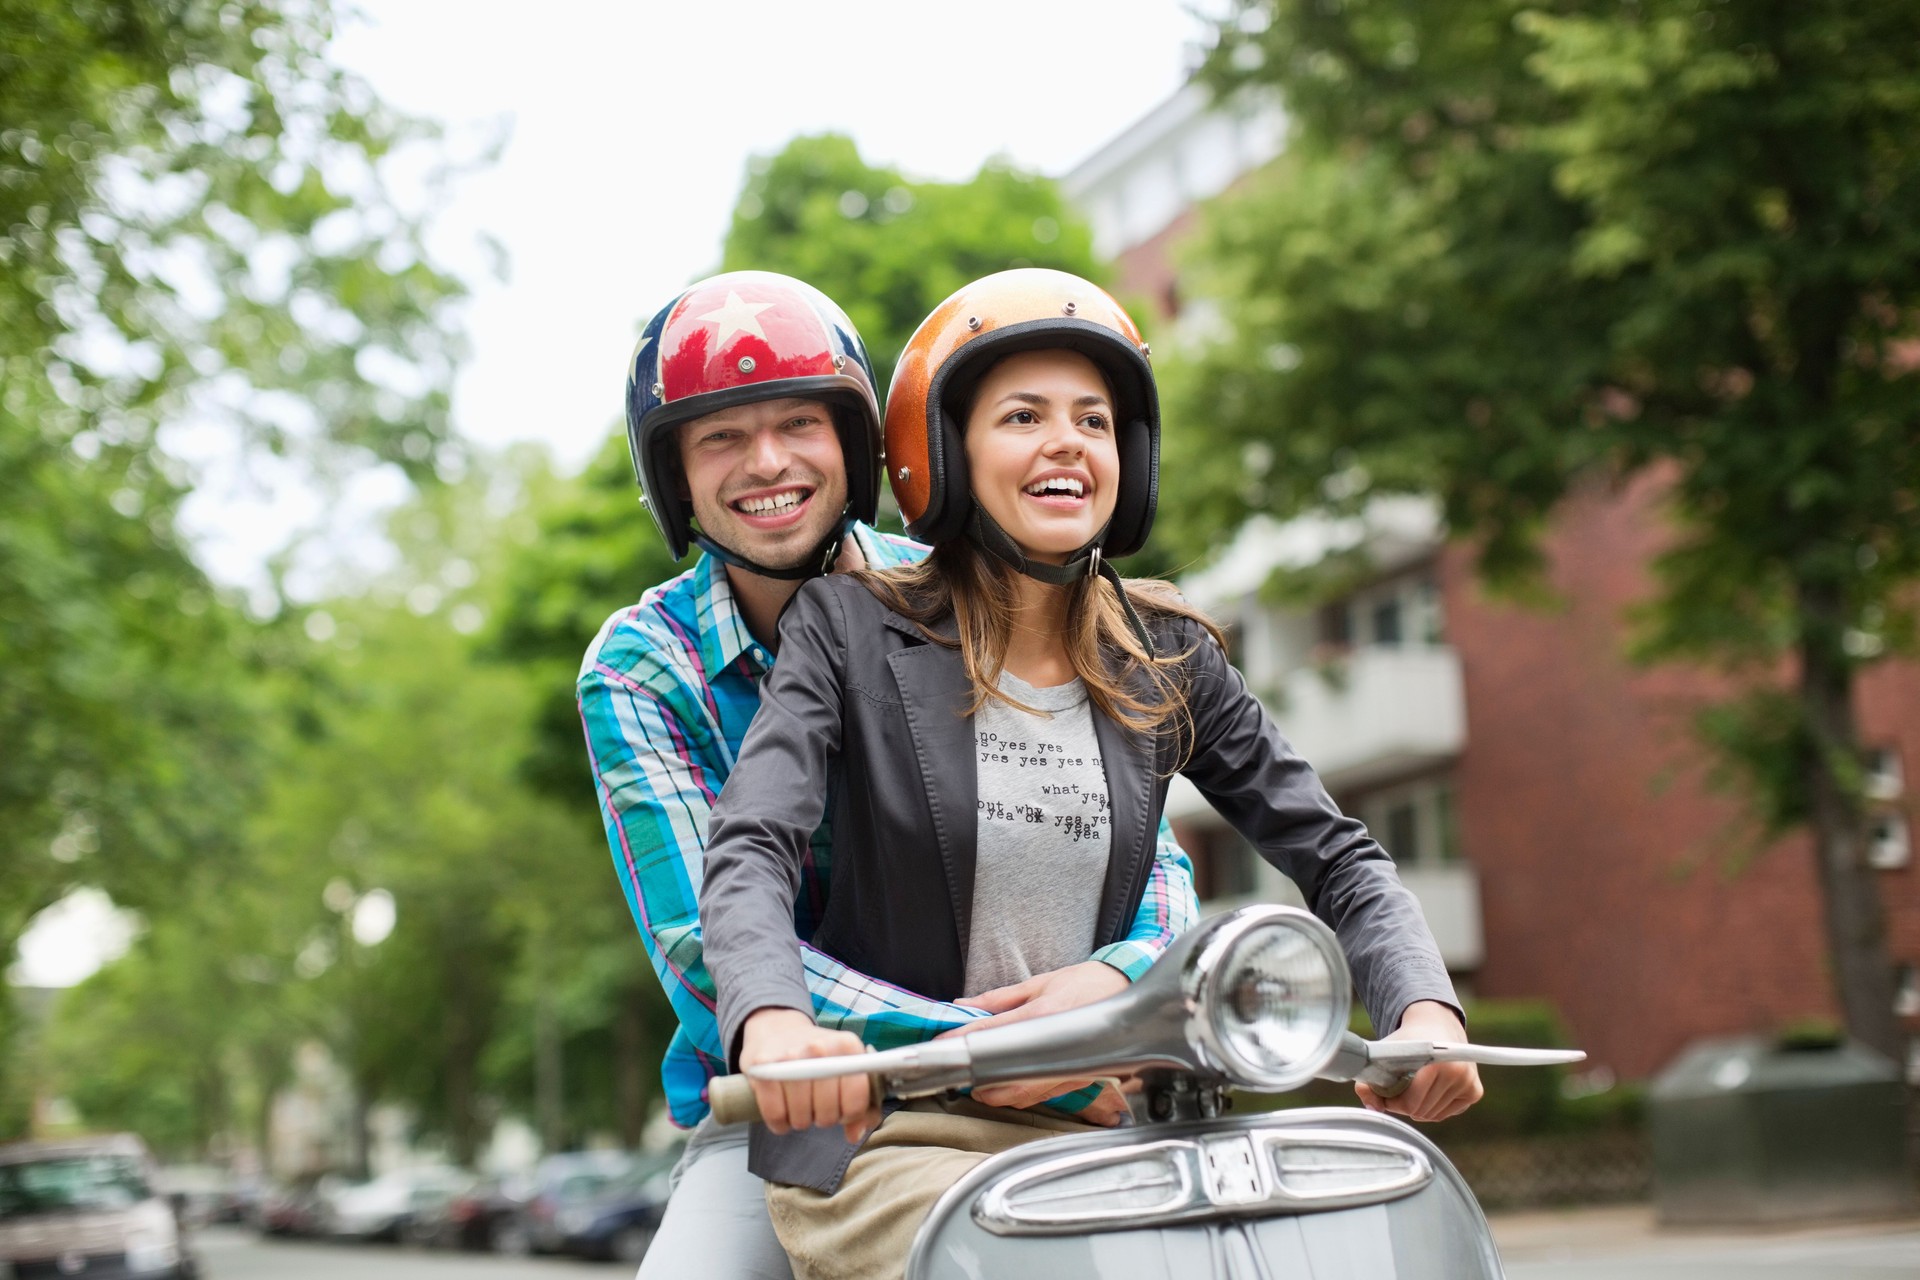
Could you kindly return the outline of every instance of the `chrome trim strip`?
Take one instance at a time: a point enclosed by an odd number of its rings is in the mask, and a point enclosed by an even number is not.
[[[1288,1128],[1250,1128],[1085,1151],[1017,1169],[989,1183],[974,1200],[972,1215],[981,1227],[997,1235],[1050,1235],[1144,1228],[1215,1217],[1252,1217],[1331,1210],[1383,1203],[1415,1193],[1432,1181],[1436,1168],[1421,1149],[1389,1133],[1365,1134],[1330,1128]],[[1169,1172],[1166,1198],[1159,1205],[1048,1211],[1021,1194],[1056,1179],[1132,1163],[1151,1156],[1162,1160]],[[1391,1157],[1404,1171],[1380,1170],[1384,1177],[1366,1186],[1304,1192],[1286,1185],[1287,1150],[1307,1149]],[[1250,1165],[1223,1170],[1219,1158],[1244,1154],[1251,1156]],[[1323,1163],[1305,1167],[1327,1169]]]

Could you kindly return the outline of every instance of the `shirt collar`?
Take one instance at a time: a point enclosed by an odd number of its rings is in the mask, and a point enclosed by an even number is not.
[[[724,566],[712,556],[703,553],[695,568],[695,582],[699,616],[699,639],[702,661],[709,679],[728,668],[756,644],[739,611]]]

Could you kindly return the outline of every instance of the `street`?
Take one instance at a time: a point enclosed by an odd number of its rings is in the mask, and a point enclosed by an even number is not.
[[[1835,1280],[1893,1280],[1897,1277],[1920,1278],[1920,1222],[1879,1223],[1773,1232],[1669,1232],[1656,1229],[1646,1206],[1503,1216],[1494,1223],[1511,1280]],[[488,1255],[261,1239],[248,1232],[223,1227],[200,1232],[197,1239],[206,1280],[560,1280],[618,1280],[625,1268],[565,1259],[507,1258]]]
[[[615,1280],[628,1274],[626,1267],[564,1258],[514,1258],[481,1253],[415,1250],[389,1245],[359,1245],[260,1237],[248,1229],[221,1227],[201,1230],[194,1237],[204,1280],[562,1280]]]
[[[1635,1205],[1495,1216],[1492,1222],[1510,1280],[1783,1280],[1891,1280],[1895,1277],[1920,1277],[1920,1221],[1876,1222],[1787,1229],[1678,1230],[1657,1228],[1651,1206]]]

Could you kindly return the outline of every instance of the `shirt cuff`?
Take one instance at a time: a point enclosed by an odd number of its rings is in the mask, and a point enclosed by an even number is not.
[[[1132,982],[1143,976],[1162,953],[1164,949],[1135,941],[1122,941],[1099,949],[1092,953],[1090,959],[1108,964],[1121,972]]]

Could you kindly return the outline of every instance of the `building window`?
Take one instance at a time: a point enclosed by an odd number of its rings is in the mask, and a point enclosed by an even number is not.
[[[1895,813],[1881,813],[1873,816],[1869,822],[1868,864],[1874,868],[1888,870],[1903,868],[1909,864],[1911,855],[1909,828],[1905,816]]]
[[[1865,773],[1865,790],[1870,799],[1889,802],[1899,797],[1904,787],[1902,762],[1897,748],[1888,746],[1868,749]]]
[[[1398,647],[1439,645],[1444,639],[1438,583],[1430,569],[1380,582],[1359,591],[1323,615],[1322,636],[1330,642],[1363,646]]]
[[[1445,779],[1427,779],[1371,792],[1352,800],[1350,811],[1366,825],[1369,831],[1399,865],[1407,867],[1436,867],[1456,862],[1459,857],[1452,783]]]

